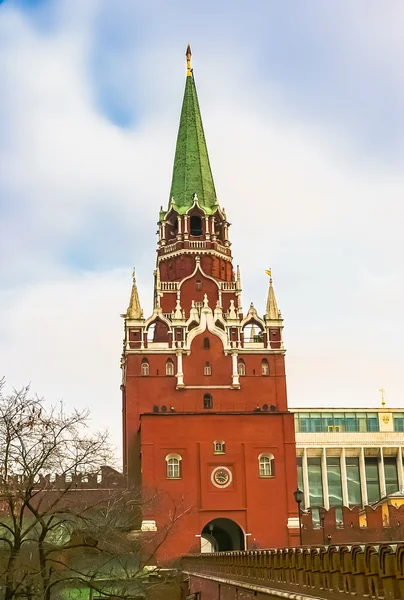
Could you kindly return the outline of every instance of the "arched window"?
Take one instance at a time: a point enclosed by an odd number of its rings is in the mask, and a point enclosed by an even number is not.
[[[190,221],[190,232],[192,236],[201,236],[202,234],[202,222],[201,217],[197,216],[191,216]]]
[[[221,440],[219,441],[215,441],[214,444],[214,453],[217,454],[224,454],[225,452],[225,442]]]
[[[213,400],[211,394],[208,394],[208,393],[204,395],[203,401],[203,405],[204,409],[209,409],[213,408]]]
[[[174,364],[172,360],[170,359],[169,358],[166,362],[166,376],[174,376]]]
[[[272,454],[262,454],[258,456],[259,464],[259,476],[263,478],[268,477],[274,477],[274,458]]]
[[[149,363],[147,359],[143,359],[141,365],[141,375],[144,376],[149,376],[150,372],[150,368]]]
[[[212,373],[212,369],[211,364],[210,362],[206,362],[204,368],[204,375],[206,376],[210,376]]]
[[[209,338],[206,338],[205,336],[203,344],[204,349],[209,349],[210,347],[210,342]]]
[[[181,478],[181,472],[180,463],[182,459],[181,455],[175,454],[170,454],[166,456],[167,470],[167,479],[177,479]]]
[[[267,376],[269,375],[269,364],[267,360],[265,359],[263,359],[262,362],[262,375]]]
[[[202,284],[201,280],[197,280],[196,283],[196,289],[197,291],[201,291],[202,289]]]
[[[239,358],[238,365],[238,375],[241,376],[245,376],[246,374],[246,368],[244,360],[240,359]]]

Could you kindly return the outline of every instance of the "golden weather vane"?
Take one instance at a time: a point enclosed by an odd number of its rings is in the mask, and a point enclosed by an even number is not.
[[[265,273],[270,277],[272,276],[272,272],[270,267],[269,269],[265,270]]]

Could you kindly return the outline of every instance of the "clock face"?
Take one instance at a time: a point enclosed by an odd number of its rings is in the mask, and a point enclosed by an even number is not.
[[[229,486],[232,481],[232,474],[231,470],[226,467],[216,467],[211,474],[211,480],[213,484],[217,487],[224,488]]]

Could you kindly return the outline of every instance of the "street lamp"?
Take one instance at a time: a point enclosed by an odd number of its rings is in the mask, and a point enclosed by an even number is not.
[[[294,493],[293,492],[295,501],[298,505],[298,509],[299,529],[299,534],[300,544],[302,547],[302,537],[301,516],[301,511],[300,506],[304,499],[304,495],[303,491],[298,488],[297,489]]]

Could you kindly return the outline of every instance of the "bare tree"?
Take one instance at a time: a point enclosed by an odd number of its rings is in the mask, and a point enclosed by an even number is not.
[[[169,526],[157,534],[141,536],[139,532],[140,513],[143,503],[156,501],[157,494],[147,498],[125,485],[124,478],[112,469],[105,469],[105,465],[111,463],[113,457],[106,433],[89,434],[88,429],[89,412],[76,410],[67,415],[54,407],[48,407],[42,399],[32,396],[28,387],[7,395],[3,394],[4,382],[0,382],[0,583],[4,592],[4,600],[13,600],[20,597],[48,600],[56,596],[62,587],[84,585],[104,594],[117,595],[135,595],[133,589],[138,589],[157,547],[168,536]],[[179,517],[182,509],[174,509],[172,523]],[[102,485],[98,481],[99,473],[103,473]]]

